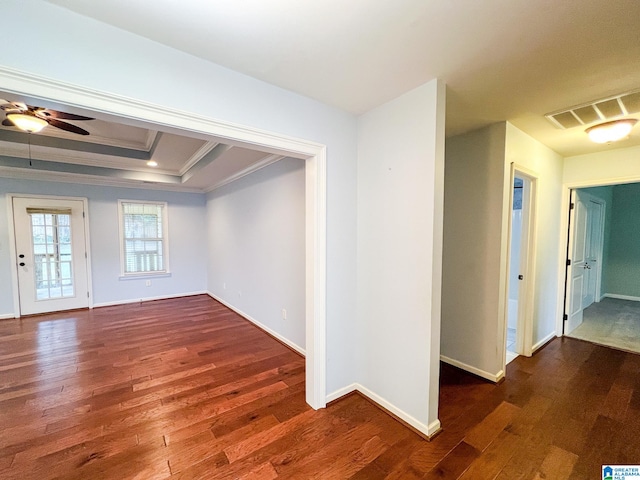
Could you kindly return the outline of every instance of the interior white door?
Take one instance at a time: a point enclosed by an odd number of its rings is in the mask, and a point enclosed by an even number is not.
[[[573,213],[571,220],[571,262],[568,272],[568,279],[569,283],[568,288],[569,295],[567,297],[567,324],[565,330],[565,334],[570,332],[582,323],[583,317],[583,305],[586,287],[588,280],[589,266],[587,260],[587,238],[588,232],[587,223],[588,215],[587,206],[579,193],[576,192]]]
[[[13,197],[13,212],[20,307],[21,315],[88,307],[88,292],[86,246],[86,239],[83,213],[85,203],[81,200],[66,200],[58,199]]]
[[[599,301],[598,280],[599,266],[601,262],[600,256],[602,251],[603,235],[604,205],[601,203],[593,200],[589,200],[584,202],[587,206],[587,224],[586,261],[588,265],[588,273],[585,291],[583,298],[583,309],[588,307],[595,301]]]

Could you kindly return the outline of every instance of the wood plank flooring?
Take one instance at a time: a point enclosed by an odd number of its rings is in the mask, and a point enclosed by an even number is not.
[[[356,393],[314,412],[304,402],[304,359],[206,295],[185,298],[53,314],[0,321],[0,479],[21,479],[300,479],[581,479],[601,478],[601,464],[640,464],[640,356],[572,339],[556,339],[532,358],[518,358],[508,366],[507,380],[496,386],[446,365],[442,366],[440,417],[445,430],[429,443]]]

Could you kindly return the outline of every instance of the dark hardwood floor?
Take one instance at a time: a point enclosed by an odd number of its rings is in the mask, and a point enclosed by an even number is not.
[[[44,315],[0,322],[0,479],[205,479],[383,479],[598,479],[602,463],[640,464],[640,356],[572,339],[556,339],[530,359],[520,357],[509,365],[506,381],[496,386],[443,364],[440,411],[444,431],[429,443],[356,393],[315,412],[304,401],[304,359],[206,295],[147,303]]]

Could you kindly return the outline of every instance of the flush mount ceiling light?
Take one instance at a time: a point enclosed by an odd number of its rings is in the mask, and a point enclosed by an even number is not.
[[[585,130],[591,140],[596,143],[606,143],[618,141],[628,136],[637,121],[636,119],[620,119],[622,120],[617,120],[595,125]]]
[[[41,131],[44,127],[48,125],[48,122],[41,118],[40,118],[30,113],[8,113],[6,116],[9,121],[14,125],[20,129],[26,132],[31,133],[37,133]]]
[[[158,163],[157,162],[153,160],[150,160],[146,162],[147,166],[153,167],[157,167],[158,165]]]

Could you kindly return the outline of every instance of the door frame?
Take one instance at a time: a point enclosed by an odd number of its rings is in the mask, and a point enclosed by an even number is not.
[[[305,338],[305,378],[306,382],[305,397],[307,403],[314,409],[324,408],[327,402],[326,389],[327,354],[326,349],[326,300],[327,284],[326,279],[327,239],[327,178],[326,145],[312,141],[221,120],[92,89],[86,87],[0,66],[0,89],[6,92],[77,107],[105,114],[152,123],[189,132],[215,136],[223,139],[232,145],[251,146],[271,152],[303,160],[305,164]],[[72,176],[48,174],[50,181],[74,181]]]
[[[12,284],[15,318],[20,318],[22,314],[20,306],[20,297],[17,268],[18,262],[15,240],[15,224],[13,202],[13,198],[31,198],[44,199],[54,201],[58,200],[79,201],[83,202],[83,209],[85,213],[83,218],[85,249],[87,256],[86,260],[87,290],[89,292],[88,307],[93,309],[93,293],[91,261],[91,249],[89,224],[88,199],[84,197],[56,196],[51,195],[29,194],[16,194],[10,193],[6,195],[7,200],[8,216],[9,249],[10,257],[14,263],[11,269]]]
[[[536,235],[537,231],[537,211],[538,173],[512,161],[510,171],[510,177],[507,248],[506,275],[504,302],[504,310],[502,330],[502,348],[503,364],[506,369],[507,316],[509,297],[509,278],[511,263],[511,252],[512,218],[514,182],[516,176],[526,179],[529,186],[527,194],[528,199],[525,210],[524,193],[523,189],[523,213],[520,261],[520,265],[524,267],[524,278],[519,290],[518,320],[516,332],[516,348],[520,355],[531,356],[533,351],[533,317],[535,286],[535,270],[537,251]]]
[[[640,175],[632,175],[625,177],[621,177],[605,178],[563,183],[561,195],[562,195],[560,207],[562,212],[560,220],[559,258],[557,279],[558,283],[557,291],[558,295],[556,303],[557,307],[556,318],[556,336],[560,337],[564,336],[564,321],[563,317],[565,308],[565,293],[566,261],[569,244],[568,232],[569,224],[569,216],[565,213],[569,211],[571,199],[571,190],[602,186],[612,186],[640,182]]]

